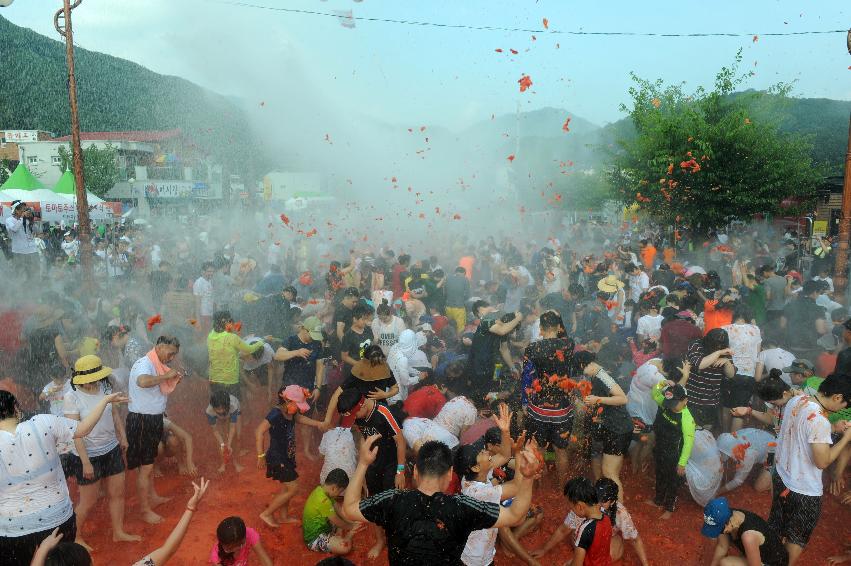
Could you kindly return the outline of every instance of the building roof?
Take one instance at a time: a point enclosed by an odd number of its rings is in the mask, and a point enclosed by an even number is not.
[[[136,131],[102,132],[81,132],[81,141],[117,141],[140,142],[154,142],[167,140],[177,138],[181,136],[183,131],[179,128],[168,130]],[[51,141],[57,141],[62,142],[71,140],[71,135],[52,139]]]

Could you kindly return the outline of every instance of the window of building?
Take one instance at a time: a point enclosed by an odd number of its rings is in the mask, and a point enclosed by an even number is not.
[[[61,165],[61,160],[60,156],[52,156],[52,161],[53,165]]]
[[[38,157],[31,156],[27,158],[27,163],[30,165],[37,165],[39,160],[38,161]]]

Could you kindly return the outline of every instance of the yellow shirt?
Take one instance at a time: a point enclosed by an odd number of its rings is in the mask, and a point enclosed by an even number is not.
[[[229,385],[237,384],[239,380],[239,353],[253,353],[262,348],[264,343],[259,340],[252,344],[245,343],[238,335],[227,331],[221,332],[211,331],[207,339],[209,359],[209,378],[211,382]]]

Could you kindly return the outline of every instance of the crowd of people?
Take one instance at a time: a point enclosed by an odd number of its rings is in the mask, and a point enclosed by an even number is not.
[[[165,498],[157,489],[158,466],[167,455],[176,458],[180,475],[199,476],[192,434],[169,416],[169,397],[190,379],[208,382],[205,418],[219,454],[204,456],[219,473],[265,473],[270,485],[267,500],[254,517],[229,516],[211,534],[211,564],[273,563],[260,534],[300,522],[305,545],[327,564],[344,564],[357,538],[371,541],[368,559],[387,551],[389,564],[492,564],[498,545],[531,566],[569,538],[572,566],[609,564],[630,552],[643,566],[650,564],[638,527],[627,510],[623,466],[653,478],[659,525],[676,515],[680,498],[687,494],[705,508],[703,535],[716,541],[711,564],[795,565],[819,523],[824,496],[851,503],[844,481],[851,450],[851,317],[834,290],[826,251],[805,277],[792,260],[772,260],[797,240],[746,232],[713,234],[704,247],[668,243],[653,225],[615,226],[579,223],[545,242],[460,238],[398,255],[391,247],[351,249],[301,237],[286,246],[270,237],[251,246],[237,236],[224,241],[209,234],[159,237],[157,230],[129,227],[103,233],[102,288],[85,288],[73,272],[12,254],[22,286],[38,271],[51,282],[35,304],[17,310],[20,332],[6,349],[12,374],[0,391],[0,547],[8,564],[90,564],[91,511],[106,495],[113,542],[139,541],[124,526],[127,471],[135,471],[136,510],[145,522],[157,525]],[[170,538],[135,564],[160,566],[175,553],[210,482],[201,477]],[[553,484],[564,496],[564,519],[541,546],[525,542],[529,533],[546,527],[535,494]],[[769,517],[732,505],[737,489],[772,491]],[[300,478],[296,454],[322,462],[320,477]],[[307,486],[309,495],[303,508],[293,508],[292,499]],[[28,238],[24,212],[15,211],[21,227],[13,238]],[[242,424],[254,421],[254,454]],[[832,562],[851,561],[849,554],[831,557]]]

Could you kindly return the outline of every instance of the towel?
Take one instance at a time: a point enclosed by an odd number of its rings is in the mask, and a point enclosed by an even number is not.
[[[161,362],[154,348],[147,353],[148,360],[150,360],[155,369],[158,376],[163,375],[169,372],[170,368]],[[159,387],[162,393],[167,395],[174,391],[179,380],[179,378],[175,377],[160,383]]]

